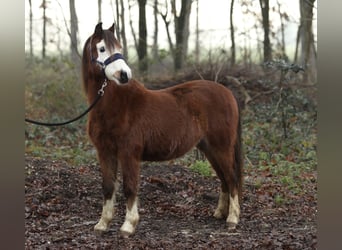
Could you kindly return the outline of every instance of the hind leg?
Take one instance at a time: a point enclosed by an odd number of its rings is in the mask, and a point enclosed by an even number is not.
[[[225,178],[224,173],[220,167],[218,158],[210,149],[204,141],[203,141],[196,147],[203,152],[210,163],[212,167],[215,171],[217,175],[221,182],[221,190],[219,196],[218,204],[216,210],[215,208],[214,217],[219,219],[226,218],[228,215],[229,203],[229,192],[227,183]]]
[[[101,233],[107,231],[109,226],[110,221],[113,219],[115,211],[114,209],[116,192],[118,188],[117,175],[117,160],[112,156],[107,157],[99,155],[99,159],[101,168],[102,178],[102,186],[104,199],[101,217],[99,221],[94,228],[95,232]]]
[[[234,173],[233,164],[233,157],[234,151],[230,150],[229,152],[223,152],[219,150],[206,147],[200,144],[198,148],[202,150],[205,154],[208,160],[216,172],[221,182],[221,189],[218,202],[218,205],[214,213],[214,217],[219,219],[223,218],[227,218],[226,222],[227,222],[229,229],[234,229],[239,221],[240,210],[238,192],[238,181]]]
[[[218,204],[216,210],[215,208],[214,217],[219,219],[228,217],[229,207],[229,191],[227,183],[225,178],[224,173],[217,162],[215,158],[211,157],[208,157],[208,160],[211,164],[221,182],[221,190],[219,196]]]
[[[226,220],[229,229],[235,229],[235,228],[239,221],[240,212],[239,197],[239,181],[234,168],[234,152],[233,150],[229,150],[229,152],[224,155],[223,159],[220,163],[220,169],[221,167],[223,174],[224,172],[224,178],[229,191],[226,197],[228,201],[228,211],[228,215]],[[228,200],[228,196],[229,196],[229,200]]]
[[[229,229],[234,229],[239,222],[240,210],[238,191],[237,182],[233,172],[230,168],[226,171],[224,173],[221,169],[216,172],[223,172],[224,180],[221,180],[223,186],[220,193],[218,205],[217,209],[215,211],[214,216],[217,218],[227,218],[226,222],[227,222]],[[220,166],[224,166],[222,163]],[[224,187],[228,187],[227,189]]]

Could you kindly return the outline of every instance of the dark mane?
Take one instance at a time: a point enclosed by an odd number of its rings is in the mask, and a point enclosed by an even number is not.
[[[88,80],[89,74],[88,70],[90,66],[90,64],[89,66],[91,60],[90,55],[91,50],[90,43],[91,37],[89,37],[86,41],[84,47],[83,47],[82,66],[82,74],[83,88],[86,94],[88,93]]]

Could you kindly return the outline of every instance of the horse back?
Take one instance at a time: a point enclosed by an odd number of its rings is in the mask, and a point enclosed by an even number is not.
[[[194,80],[186,83],[174,86],[163,91],[167,92],[175,98],[179,106],[184,105],[189,111],[193,115],[205,115],[207,120],[211,119],[216,121],[215,117],[222,116],[222,118],[226,118],[231,117],[232,119],[237,118],[239,112],[238,109],[238,104],[231,90],[220,84],[216,82],[205,80]]]

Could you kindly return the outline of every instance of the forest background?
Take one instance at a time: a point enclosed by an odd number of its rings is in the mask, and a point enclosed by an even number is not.
[[[106,1],[98,0],[86,5],[81,1],[67,1],[27,0],[25,4],[25,43],[26,65],[25,110],[28,117],[46,120],[62,120],[75,115],[86,107],[85,97],[81,86],[80,67],[81,54],[83,43],[92,33],[97,22],[103,21],[109,27],[115,20],[117,31],[117,35],[123,46],[125,56],[133,69],[134,77],[142,81],[148,88],[161,88],[187,80],[203,78],[218,81],[233,89],[242,104],[246,119],[258,121],[261,115],[267,117],[267,124],[273,124],[278,144],[284,140],[288,141],[294,125],[299,125],[298,132],[305,128],[299,122],[302,118],[309,123],[306,134],[316,129],[317,93],[317,60],[316,2],[311,0],[303,0],[291,2],[276,0],[244,1],[217,1],[217,5],[213,5],[206,1],[179,1],[173,0],[157,1],[147,0],[132,1],[114,0]],[[40,147],[34,143],[40,137],[44,138],[42,146],[53,137],[49,136],[55,129],[39,128],[28,126],[27,131],[28,140],[26,150],[31,153],[49,150],[44,146]],[[299,110],[314,112],[309,115],[314,121],[301,116]],[[268,110],[261,114],[254,111],[259,105]],[[35,135],[43,130],[42,136]],[[297,145],[290,140],[288,144]]]
[[[124,49],[124,54],[133,70],[134,77],[144,83],[146,87],[153,89],[163,88],[189,80],[202,78],[217,81],[232,89],[241,103],[246,182],[255,187],[276,207],[288,206],[303,198],[310,201],[310,206],[316,207],[317,160],[317,2],[313,0],[286,1],[282,0],[261,0],[257,1],[235,0],[225,1],[187,0],[128,0],[93,1],[89,4],[82,1],[26,0],[25,5],[25,109],[26,117],[51,122],[62,121],[73,117],[83,111],[87,106],[81,83],[80,70],[81,53],[84,42],[93,32],[96,24],[101,21],[108,29],[115,20],[118,36]],[[86,135],[86,123],[84,118],[80,121],[61,128],[38,127],[27,124],[25,128],[25,156],[64,161],[74,168],[81,169],[86,165],[97,165],[96,154]],[[211,176],[208,164],[198,152],[194,151],[178,160],[178,164],[185,166],[205,176]],[[270,187],[265,178],[271,182],[276,191],[269,192]]]

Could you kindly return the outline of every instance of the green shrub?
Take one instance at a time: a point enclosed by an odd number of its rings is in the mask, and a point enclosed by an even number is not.
[[[190,167],[190,169],[204,176],[211,176],[212,172],[211,171],[211,167],[209,162],[208,161],[196,160]]]

